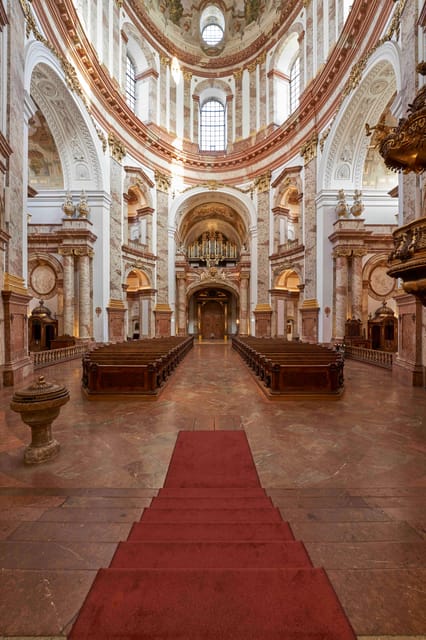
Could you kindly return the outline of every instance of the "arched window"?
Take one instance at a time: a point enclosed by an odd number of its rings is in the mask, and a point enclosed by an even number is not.
[[[203,151],[218,151],[225,150],[225,108],[219,100],[215,99],[209,99],[202,105],[200,115],[200,149]]]
[[[299,103],[300,89],[300,59],[298,56],[294,61],[290,69],[290,82],[289,101],[290,113],[292,113],[297,107]]]
[[[126,101],[130,108],[134,111],[136,104],[136,71],[134,63],[128,55],[126,61]]]

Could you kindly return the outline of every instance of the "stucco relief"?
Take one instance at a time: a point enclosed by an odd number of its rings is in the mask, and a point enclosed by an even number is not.
[[[352,180],[354,186],[362,186],[363,167],[369,141],[365,133],[365,125],[367,121],[375,124],[395,91],[395,79],[393,69],[387,61],[382,61],[374,66],[352,96],[349,103],[339,121],[334,135],[328,136],[324,146],[326,165],[323,182],[325,188],[332,188],[334,180]]]
[[[44,116],[55,141],[63,167],[66,184],[73,185],[80,181],[86,182],[90,180],[93,184],[93,188],[101,188],[102,180],[97,154],[91,137],[84,120],[73,101],[67,88],[47,65],[42,64],[37,66],[32,75],[31,88],[31,94]]]
[[[31,287],[36,296],[41,296],[45,297],[52,293],[56,286],[56,275],[54,271],[48,264],[44,265],[37,265],[30,274],[30,281]]]
[[[371,296],[379,300],[383,300],[389,298],[392,292],[394,291],[396,282],[394,278],[389,277],[387,274],[387,267],[384,265],[378,265],[370,272],[369,283],[369,292]]]

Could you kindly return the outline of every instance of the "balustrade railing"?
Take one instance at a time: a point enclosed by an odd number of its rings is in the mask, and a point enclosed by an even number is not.
[[[83,355],[90,347],[86,344],[79,344],[71,346],[37,352],[31,352],[30,354],[33,360],[34,368],[36,369],[40,368],[61,362],[77,358]]]
[[[385,368],[392,369],[394,353],[354,346],[352,345],[345,345],[344,353],[346,357],[357,360],[367,362],[371,364]]]

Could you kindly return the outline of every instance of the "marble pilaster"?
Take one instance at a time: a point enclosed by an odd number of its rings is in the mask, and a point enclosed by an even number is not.
[[[91,335],[90,310],[90,294],[91,290],[90,275],[90,257],[88,253],[80,255],[78,261],[79,265],[79,338],[89,338]]]
[[[335,263],[335,299],[334,303],[335,313],[334,317],[333,338],[336,341],[343,341],[345,333],[345,323],[348,318],[348,257],[350,254],[350,249],[339,248],[334,251]]]
[[[366,251],[362,249],[354,249],[352,252],[352,276],[351,299],[351,317],[361,321],[362,317],[362,305],[363,291],[362,268],[362,258]]]
[[[177,335],[181,336],[185,336],[187,334],[186,299],[186,277],[184,273],[177,274],[177,302],[176,306],[177,314]]]
[[[255,134],[257,130],[257,75],[256,73],[257,65],[254,63],[248,67],[249,75],[249,108],[250,130],[249,128],[250,135]]]
[[[267,87],[268,81],[266,72],[265,55],[259,61],[259,77],[260,81],[259,92],[259,125],[261,130],[267,126],[267,110],[266,112],[267,103],[266,99],[267,93]]]
[[[266,173],[256,179],[255,184],[257,191],[257,304],[269,304],[270,272],[269,252],[270,232],[270,173]]]
[[[237,69],[239,70],[234,71],[235,87],[236,104],[235,115],[235,140],[239,141],[242,137],[242,115],[243,111],[242,104],[242,69]]]
[[[316,279],[317,253],[316,198],[317,184],[317,149],[318,139],[315,134],[304,146],[301,151],[303,157],[305,162],[304,171],[304,177],[303,202],[304,206],[303,217],[303,241],[305,248],[304,279],[305,288],[304,293],[306,299],[315,299],[317,295]]]
[[[249,319],[248,306],[249,302],[248,297],[249,277],[248,274],[241,274],[240,286],[240,290],[239,327],[239,335],[245,336],[250,333],[249,328]]]
[[[192,140],[191,121],[191,111],[190,107],[191,103],[191,86],[192,74],[188,71],[183,71],[183,102],[184,100],[183,109],[183,137],[188,140]]]
[[[74,335],[74,256],[71,250],[67,254],[63,254],[64,301],[64,335]]]
[[[156,282],[158,294],[157,298],[157,302],[164,305],[169,303],[168,278],[168,208],[169,200],[170,178],[162,174],[156,173],[157,199],[157,248],[156,252],[157,258],[157,277]]]
[[[168,77],[169,65],[170,61],[168,57],[160,56],[160,83],[159,81],[160,88],[160,120],[159,125],[167,130],[168,126],[167,117],[168,119],[168,97],[167,93],[168,83]]]

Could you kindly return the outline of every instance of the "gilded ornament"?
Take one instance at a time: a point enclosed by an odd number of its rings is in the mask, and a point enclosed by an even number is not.
[[[271,180],[271,172],[270,170],[260,176],[256,177],[254,181],[254,188],[258,193],[262,193],[266,192],[270,190]]]
[[[111,131],[108,136],[108,142],[110,149],[110,154],[117,162],[121,162],[126,154],[126,149],[122,141],[117,138]]]
[[[171,184],[171,177],[164,174],[158,171],[155,171],[155,179],[157,190],[162,191],[160,192],[168,193],[170,192]]]
[[[317,156],[318,134],[314,133],[311,138],[306,141],[302,147],[300,151],[300,155],[301,155],[304,161],[305,165],[309,164],[309,162]]]

